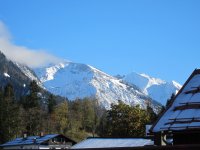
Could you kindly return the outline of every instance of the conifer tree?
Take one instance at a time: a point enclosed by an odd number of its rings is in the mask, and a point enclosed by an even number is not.
[[[1,138],[0,138],[2,141],[0,142],[4,142],[7,141],[11,139],[16,135],[18,126],[18,122],[17,117],[19,109],[15,103],[14,98],[14,93],[13,88],[11,84],[7,84],[5,88],[3,93],[1,90],[0,95],[0,125],[1,129],[0,129],[2,133],[0,134]]]
[[[94,110],[93,101],[89,100],[90,99],[85,98],[82,103],[83,103],[82,108],[83,119],[82,121],[83,129],[89,132],[92,132],[93,128],[95,124],[95,114]]]
[[[67,128],[68,122],[68,105],[66,101],[64,101],[55,108],[55,119],[57,124],[56,125],[57,131],[62,134],[64,134]]]
[[[40,97],[38,96],[40,91],[40,90],[39,86],[38,86],[36,81],[32,81],[30,84],[30,89],[28,94],[25,98],[23,102],[23,106],[26,112],[26,113],[23,114],[24,122],[25,123],[24,125],[26,128],[26,132],[30,134],[31,135],[36,135],[40,133],[43,128],[43,124],[44,114],[43,110],[41,110],[40,103]]]
[[[152,124],[157,120],[158,116],[153,110],[151,106],[147,105],[147,112],[149,116],[149,118],[150,118],[148,123],[151,124]]]
[[[166,104],[166,108],[170,106],[170,104],[172,104],[174,100],[175,96],[175,95],[176,94],[172,93],[171,97],[168,99]]]
[[[48,113],[52,114],[56,105],[56,101],[54,95],[52,94],[51,93],[48,99],[47,106],[48,104]]]
[[[26,130],[26,132],[30,135],[37,135],[40,133],[41,125],[40,127],[41,123],[41,120],[42,122],[41,117],[40,111],[39,109],[35,107],[36,108],[31,108],[27,110],[26,111],[24,115]]]
[[[40,99],[38,95],[40,91],[40,88],[38,86],[36,81],[32,81],[30,84],[30,91],[26,98],[25,107],[25,108],[29,109],[27,108],[31,108],[38,107],[36,108],[40,107],[39,105],[39,101]]]
[[[5,136],[4,127],[4,121],[5,117],[4,119],[5,115],[5,102],[3,98],[3,92],[4,91],[0,90],[0,143],[6,142],[4,141],[6,140],[4,136]]]

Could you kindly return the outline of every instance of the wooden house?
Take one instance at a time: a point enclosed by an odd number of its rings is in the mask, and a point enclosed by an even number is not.
[[[72,145],[76,144],[76,142],[68,138],[63,135],[57,134],[47,134],[49,135],[39,136],[29,136],[27,137],[25,136],[21,138],[17,138],[4,144],[0,145],[3,149],[69,149]]]
[[[166,110],[161,116],[156,123],[152,126],[151,131],[154,133],[155,137],[154,142],[155,140],[155,145],[175,145],[200,144],[200,69],[196,69],[191,75],[188,79],[175,97],[173,101]]]

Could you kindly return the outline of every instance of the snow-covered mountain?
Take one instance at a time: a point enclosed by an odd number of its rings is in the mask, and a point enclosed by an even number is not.
[[[36,69],[36,74],[29,67],[7,59],[4,54],[0,53],[0,87],[5,87],[8,83],[12,83],[15,90],[15,94],[20,97],[24,95],[28,92],[30,83],[33,79],[43,88],[42,93],[48,97],[49,93],[45,91],[47,90],[56,95],[62,96],[72,100],[79,98],[92,97],[98,99],[99,103],[106,108],[109,108],[112,103],[118,103],[118,100],[120,100],[127,104],[134,105],[138,104],[142,107],[146,107],[147,104],[151,104],[156,112],[160,106],[160,104],[154,101],[149,97],[143,93],[135,86],[131,86],[124,83],[121,80],[111,76],[91,66],[83,64],[68,62],[60,63],[56,65],[50,65],[44,68]],[[59,100],[62,99],[58,96]]]
[[[39,85],[45,89],[56,95],[66,97],[71,100],[77,99],[78,98],[93,97],[99,100],[100,104],[107,108],[109,108],[112,103],[117,103],[119,99],[127,104],[134,105],[140,104],[144,108],[150,101],[154,103],[155,107],[159,107],[159,104],[154,101],[155,100],[160,103],[164,105],[166,104],[166,100],[170,97],[172,93],[176,93],[182,86],[174,81],[168,82],[158,79],[151,77],[145,74],[131,73],[125,76],[120,76],[114,77],[107,74],[93,67],[88,65],[70,62],[65,62],[57,64],[52,64],[48,66],[43,68],[39,68],[35,69],[35,74],[29,67],[13,62],[13,64],[17,66],[17,68],[21,70],[26,77],[31,80],[36,80]],[[9,72],[4,71],[4,78],[10,78]],[[25,81],[23,86],[26,86]]]
[[[165,105],[168,98],[169,99],[171,97],[172,93],[176,93],[175,94],[180,90],[181,86],[180,84],[174,81],[168,82],[167,82],[163,80],[151,77],[145,74],[140,74],[133,72],[129,74],[123,77],[122,76],[122,80],[128,84],[133,85],[131,84],[135,85],[140,88],[141,91],[147,95],[148,95],[153,99],[161,103],[161,104]]]
[[[45,68],[39,68],[35,70],[36,73],[40,80],[48,91],[52,92],[54,94],[66,97],[71,100],[79,98],[92,97],[98,99],[99,103],[105,107],[105,108],[109,108],[112,103],[116,103],[120,100],[127,104],[134,105],[138,104],[142,107],[146,107],[147,103],[153,103],[154,108],[160,107],[160,105],[142,92],[134,86],[123,83],[123,81],[115,77],[109,75],[93,67],[88,65],[70,62],[63,62],[65,63],[60,63],[56,65],[50,65]]]

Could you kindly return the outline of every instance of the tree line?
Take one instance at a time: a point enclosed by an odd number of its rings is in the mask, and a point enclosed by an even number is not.
[[[127,105],[120,101],[117,105],[112,104],[111,109],[107,110],[100,106],[97,100],[92,98],[76,99],[78,100],[70,101],[66,100],[58,103],[54,95],[52,94],[45,98],[40,93],[40,88],[34,80],[30,84],[30,89],[26,96],[18,98],[14,95],[14,90],[11,84],[6,85],[4,88],[0,89],[0,143],[4,143],[17,137],[21,137],[24,132],[30,135],[39,135],[41,131],[47,134],[58,133],[66,136],[77,141],[83,140],[85,138],[90,136],[113,137],[140,137],[145,135],[145,125],[153,123],[157,117],[153,110],[150,106],[147,106],[147,109],[142,109],[138,106],[131,106]]]

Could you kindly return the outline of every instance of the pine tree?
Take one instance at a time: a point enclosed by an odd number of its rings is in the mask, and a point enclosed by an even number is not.
[[[40,99],[38,95],[40,91],[40,90],[39,86],[38,86],[36,81],[32,81],[30,84],[30,89],[29,93],[26,97],[23,106],[24,104],[24,108],[27,109],[36,107],[38,108],[40,107],[39,103]]]
[[[83,113],[82,117],[83,115],[82,125],[84,130],[90,132],[94,131],[93,130],[93,128],[95,124],[95,115],[94,108],[92,100],[86,99],[86,97],[83,101],[82,108],[82,115]]]
[[[152,124],[157,120],[158,116],[153,110],[151,106],[147,105],[147,112],[149,116],[149,118],[150,118],[148,123],[151,124]]]
[[[0,134],[1,138],[0,138],[2,143],[3,142],[7,141],[11,139],[17,134],[18,122],[16,115],[18,115],[19,110],[16,104],[15,105],[14,93],[13,88],[11,84],[7,84],[5,88],[3,93],[1,90],[0,95],[0,123],[1,131],[2,133]]]
[[[27,133],[29,133],[31,135],[36,135],[40,133],[43,128],[44,111],[42,109],[41,111],[40,102],[40,97],[38,96],[40,92],[40,90],[39,86],[38,86],[36,81],[32,81],[30,84],[30,89],[28,95],[22,100],[23,106],[24,110],[25,108],[26,113],[22,116],[24,121],[24,125]]]
[[[66,101],[64,101],[55,108],[55,119],[57,124],[56,127],[58,132],[62,134],[64,134],[67,128],[68,122],[68,105]]]
[[[166,105],[166,108],[170,106],[173,102],[175,97],[175,94],[173,92],[171,96],[169,100],[168,98]]]
[[[25,122],[24,122],[25,124],[23,125],[27,128],[25,128],[27,133],[30,135],[39,135],[40,132],[43,131],[44,127],[43,128],[44,123],[43,125],[44,119],[44,112],[36,107],[35,108],[31,108],[27,110],[26,109],[24,115],[23,113],[23,118]]]
[[[52,114],[56,105],[56,103],[55,96],[51,94],[48,99],[47,106],[48,104],[48,113]]]
[[[5,131],[4,127],[5,113],[5,102],[3,98],[3,92],[4,91],[0,90],[0,143],[6,142],[4,141],[6,140],[4,136],[5,136],[5,134],[4,129]]]

